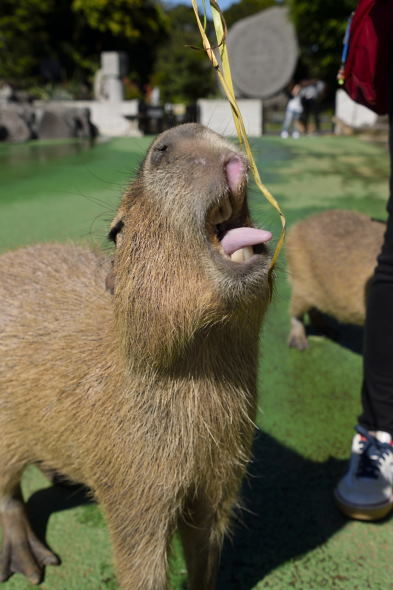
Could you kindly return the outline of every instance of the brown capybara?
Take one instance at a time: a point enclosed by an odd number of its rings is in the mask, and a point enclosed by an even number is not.
[[[373,273],[382,244],[386,225],[358,212],[346,210],[329,210],[312,215],[293,225],[287,234],[286,251],[289,281],[292,289],[290,305],[291,328],[288,339],[289,346],[304,350],[308,345],[303,320],[304,315],[314,308],[335,318],[341,322],[360,325],[364,324],[365,314],[366,286]]]
[[[112,263],[102,254],[77,245],[42,244],[6,253],[0,257],[0,357],[0,505],[3,527],[3,550],[0,566],[1,581],[18,571],[38,583],[44,565],[56,563],[57,558],[38,540],[29,526],[20,490],[20,477],[27,464],[38,464],[45,470],[57,470],[70,480],[87,484],[101,505],[109,527],[119,583],[123,590],[162,590],[167,588],[168,546],[175,528],[181,531],[191,590],[213,590],[221,545],[249,458],[256,410],[256,376],[259,328],[269,300],[268,273],[270,258],[266,245],[271,232],[253,228],[247,204],[247,160],[231,143],[199,124],[186,124],[162,133],[151,145],[137,175],[123,197],[109,235],[116,245]]]

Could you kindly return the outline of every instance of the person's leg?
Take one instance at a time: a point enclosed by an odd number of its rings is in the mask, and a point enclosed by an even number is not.
[[[305,98],[302,100],[303,112],[301,118],[304,128],[304,132],[307,133],[309,132],[309,128],[310,110],[310,100]]]
[[[300,119],[301,113],[299,112],[295,112],[294,115],[292,127],[292,137],[295,138],[299,138],[301,133],[302,127],[300,123]]]
[[[314,99],[313,102],[313,113],[315,125],[315,133],[319,134],[320,132],[320,103],[318,99]]]
[[[293,111],[287,107],[286,111],[282,129],[281,134],[282,137],[288,137],[293,121],[294,115]]]
[[[383,246],[369,291],[365,332],[364,366],[362,396],[362,413],[358,418],[361,431],[354,437],[352,445],[352,454],[347,472],[338,484],[335,494],[340,509],[350,517],[365,520],[375,520],[383,517],[393,508],[393,327],[393,199],[391,195],[389,202],[389,218]]]
[[[365,520],[374,520],[384,517],[393,507],[393,271],[393,125],[392,121],[393,109],[393,75],[390,75],[390,121],[389,144],[391,168],[387,227],[381,252],[378,257],[376,269],[368,291],[366,320],[365,325],[362,397],[362,412],[359,418],[358,434],[353,439],[351,457],[347,471],[335,490],[335,495],[339,508],[350,517]]]
[[[364,346],[362,401],[363,412],[359,417],[359,423],[369,430],[383,430],[393,436],[393,295],[393,120],[393,74],[391,78],[390,106],[391,104],[389,143],[391,165],[390,184],[390,195],[387,207],[388,213],[387,228],[381,253],[378,258],[377,266],[368,293]]]
[[[379,257],[375,273],[371,282],[368,295],[364,345],[364,375],[362,391],[362,413],[359,417],[359,423],[368,430],[378,430],[387,432],[393,437],[393,191],[390,197],[388,208],[389,216],[382,252]]]

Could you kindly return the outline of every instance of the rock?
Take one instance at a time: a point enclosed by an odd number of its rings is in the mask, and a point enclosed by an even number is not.
[[[38,127],[37,135],[39,139],[55,139],[78,138],[90,138],[95,136],[94,127],[91,122],[89,109],[85,108],[66,107],[62,108],[45,108],[42,113]]]
[[[10,106],[9,105],[0,108],[0,140],[14,142],[23,142],[31,139],[32,135],[31,129],[25,119],[29,116],[26,110],[25,117],[22,109],[17,106]]]

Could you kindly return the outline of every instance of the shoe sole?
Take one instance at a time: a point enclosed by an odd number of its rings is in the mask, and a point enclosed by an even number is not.
[[[353,519],[367,521],[373,521],[382,519],[393,509],[393,499],[382,504],[375,504],[371,506],[358,505],[349,503],[343,500],[337,491],[334,492],[335,499],[339,509],[340,509],[343,514]]]

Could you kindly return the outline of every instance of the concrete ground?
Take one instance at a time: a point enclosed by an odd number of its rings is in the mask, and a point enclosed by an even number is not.
[[[289,287],[287,283],[285,259],[282,255],[277,274],[276,291],[261,337],[259,432],[254,444],[254,459],[243,493],[244,510],[237,517],[232,540],[225,544],[219,580],[219,590],[310,590],[329,589],[386,590],[393,587],[393,565],[390,546],[393,529],[392,519],[370,524],[348,521],[336,509],[332,495],[336,481],[344,471],[359,407],[359,391],[361,376],[361,330],[343,330],[337,343],[321,336],[310,336],[310,348],[303,352],[287,348]],[[76,239],[105,245],[103,236],[114,211],[118,195],[132,175],[148,144],[148,138],[114,140],[91,149],[74,142],[0,146],[0,250],[36,241]],[[290,224],[314,212],[329,208],[354,209],[382,219],[386,217],[388,166],[387,149],[353,138],[311,137],[298,140],[273,138],[254,139],[253,143],[263,180],[282,205]],[[114,590],[118,587],[114,577],[106,528],[98,507],[87,503],[82,491],[50,487],[41,474],[31,467],[25,474],[23,485],[34,527],[61,557],[63,564],[58,568],[49,568],[41,588],[47,590]],[[259,193],[251,190],[252,209],[256,223],[278,235],[279,223],[275,212]],[[184,581],[184,566],[175,540],[172,581],[175,589],[180,590]],[[5,590],[23,590],[32,587],[17,575],[2,585]]]

